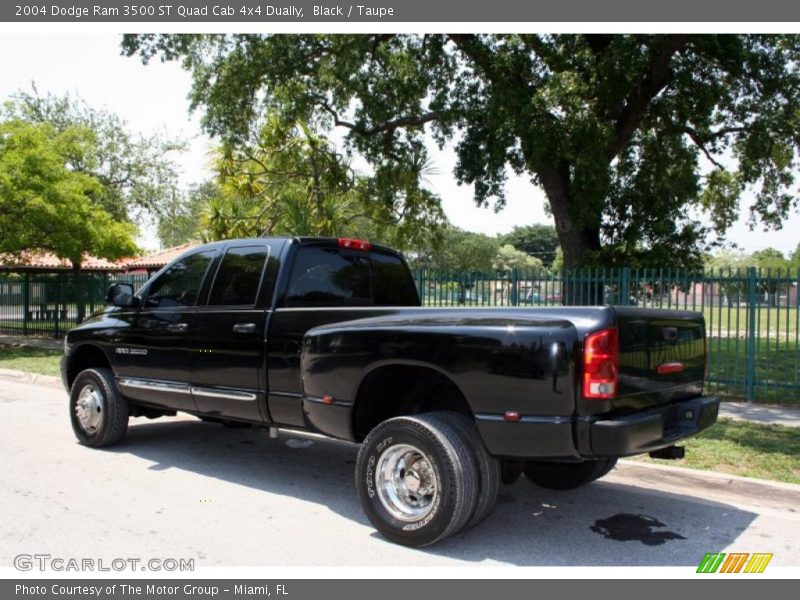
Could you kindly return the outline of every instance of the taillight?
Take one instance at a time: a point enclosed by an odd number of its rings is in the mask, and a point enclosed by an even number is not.
[[[610,328],[588,334],[585,338],[583,360],[583,398],[588,399],[611,399],[615,397],[617,389],[619,364],[619,347],[618,332],[616,328]]]
[[[339,238],[338,242],[340,247],[348,249],[357,250],[369,251],[372,247],[371,243],[367,241],[348,238]]]

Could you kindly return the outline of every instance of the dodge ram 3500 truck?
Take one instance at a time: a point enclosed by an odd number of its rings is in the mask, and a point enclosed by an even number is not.
[[[493,510],[500,482],[511,483],[522,473],[538,486],[563,490],[586,484],[610,472],[618,458],[648,452],[670,458],[683,452],[675,443],[714,424],[720,401],[703,393],[706,347],[702,314],[623,307],[479,308],[423,308],[405,259],[388,248],[353,239],[268,238],[230,240],[195,247],[162,269],[137,291],[125,283],[114,283],[108,290],[108,307],[68,332],[62,364],[63,382],[70,394],[69,412],[75,435],[84,445],[100,447],[120,442],[132,417],[156,417],[181,411],[222,423],[306,430],[361,444],[355,470],[357,494],[369,520],[388,539],[414,547],[430,544],[480,522]]]

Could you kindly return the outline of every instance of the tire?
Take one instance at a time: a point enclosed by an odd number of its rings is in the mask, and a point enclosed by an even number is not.
[[[502,460],[500,468],[501,480],[502,484],[508,486],[515,484],[521,475],[524,469],[526,464],[524,461],[512,460]]]
[[[453,413],[428,413],[420,415],[393,418],[381,423],[372,430],[361,446],[356,463],[356,488],[361,505],[369,520],[381,534],[395,543],[415,547],[430,545],[456,533],[464,527],[474,514],[477,503],[479,484],[476,465],[470,448],[453,425]],[[413,474],[406,474],[408,465],[413,468]]]
[[[129,405],[119,392],[111,370],[103,368],[82,370],[76,377],[70,392],[69,408],[72,427],[77,439],[81,444],[93,447],[109,446],[119,442],[124,436],[128,428]]]
[[[493,510],[497,500],[500,484],[500,461],[490,456],[474,422],[461,414],[453,413],[446,413],[453,415],[449,419],[449,423],[466,443],[470,450],[476,465],[478,477],[478,498],[474,512],[463,529],[471,529],[486,519]]]
[[[526,464],[524,472],[528,479],[540,487],[556,490],[570,490],[589,483],[607,474],[616,464],[617,458],[610,458],[578,463],[552,463],[531,461]]]

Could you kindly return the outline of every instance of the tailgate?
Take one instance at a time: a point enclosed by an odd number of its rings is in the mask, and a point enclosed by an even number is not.
[[[614,307],[619,331],[619,373],[617,397],[613,400],[614,408],[639,410],[658,406],[701,395],[705,371],[705,323],[702,313],[666,310]]]

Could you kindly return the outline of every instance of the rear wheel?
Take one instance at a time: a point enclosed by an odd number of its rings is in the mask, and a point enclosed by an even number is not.
[[[462,438],[458,425],[453,426],[454,413],[429,413],[420,415],[393,418],[381,423],[372,430],[361,446],[356,465],[356,486],[359,498],[366,515],[379,532],[392,541],[409,546],[425,546],[441,540],[457,532],[465,526],[475,512],[479,486],[476,464],[472,451]]]
[[[129,412],[128,404],[118,391],[112,372],[108,368],[85,369],[76,376],[71,389],[69,406],[72,428],[79,442],[88,446],[99,447],[112,445],[120,441],[127,431]]]
[[[450,425],[454,427],[461,438],[469,447],[476,465],[478,478],[478,498],[474,512],[464,529],[472,528],[482,522],[494,509],[498,495],[501,477],[500,462],[489,454],[474,422],[460,414],[447,412]]]
[[[589,483],[606,475],[616,464],[617,458],[610,458],[593,461],[586,461],[579,463],[552,463],[531,461],[526,464],[524,471],[527,478],[540,487],[557,490],[570,490]]]

